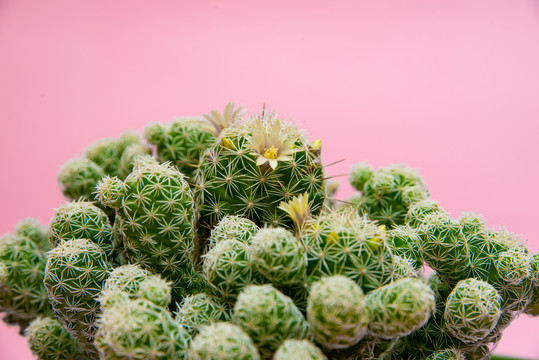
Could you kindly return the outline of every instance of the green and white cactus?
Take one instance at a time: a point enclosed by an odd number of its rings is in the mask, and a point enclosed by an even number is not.
[[[87,201],[74,201],[62,205],[56,211],[50,225],[50,230],[49,241],[51,248],[55,248],[63,241],[75,239],[87,239],[93,242],[101,248],[107,255],[110,259],[113,254],[113,231],[107,216],[103,211],[92,203]]]
[[[273,360],[327,360],[327,358],[321,350],[308,340],[297,340],[291,339],[283,342],[283,343],[278,349],[273,356]]]
[[[89,360],[79,342],[62,326],[58,320],[52,317],[38,317],[32,321],[25,331],[25,335],[27,339],[28,346],[33,354],[37,356],[39,360]]]
[[[97,327],[96,321],[101,309],[97,300],[111,267],[106,258],[104,251],[94,243],[85,239],[75,239],[63,242],[49,252],[45,270],[44,283],[48,293],[51,305],[62,324],[82,345],[87,353],[91,356],[96,356],[96,351],[93,342]]]
[[[179,286],[178,281],[185,272],[187,267],[191,267],[192,260],[195,214],[193,199],[189,186],[180,172],[166,164],[159,164],[149,157],[139,157],[136,162],[132,173],[123,182],[117,178],[105,178],[98,185],[97,197],[102,204],[117,209],[117,230],[123,240],[123,248],[128,261],[160,274],[175,283],[173,288],[176,292]]]
[[[302,314],[291,299],[277,290],[272,285],[253,285],[245,288],[239,295],[236,303],[234,307],[233,320],[240,327],[251,337],[263,356],[267,357],[274,353],[286,339],[303,339],[308,337],[309,333],[309,327],[307,322]]]
[[[259,230],[252,239],[252,243],[250,247],[251,258],[257,270],[274,285],[280,287],[287,287],[304,284],[306,280],[307,260],[307,256],[305,250],[300,242],[294,235],[284,228],[266,228]]]
[[[401,279],[372,291],[367,294],[366,302],[366,306],[370,313],[371,321],[369,324],[369,331],[374,336],[386,339],[391,339],[408,335],[426,324],[435,308],[435,298],[434,293],[430,287],[420,279]]]
[[[205,152],[196,176],[198,202],[200,203],[201,224],[211,229],[224,215],[240,215],[250,219],[260,226],[265,224],[278,225],[291,225],[291,221],[279,207],[280,201],[286,201],[292,197],[307,192],[311,200],[310,207],[313,214],[320,212],[325,196],[325,192],[323,168],[320,162],[320,141],[309,142],[295,126],[284,123],[276,114],[264,111],[245,122],[224,129],[215,143]]]
[[[217,323],[203,326],[200,331],[191,342],[188,352],[187,359],[192,360],[261,360],[260,355],[257,348],[248,334],[239,327],[230,323],[219,322]]]
[[[63,165],[58,174],[57,179],[62,192],[66,197],[72,200],[85,199],[83,200],[92,201],[94,197],[93,195],[97,184],[106,174],[102,168],[94,162],[86,158],[76,158],[70,160]]]
[[[249,285],[263,283],[263,277],[256,269],[250,253],[248,244],[235,240],[225,240],[220,242],[214,247],[204,256],[203,271],[206,280],[220,295],[230,300],[235,298],[243,288]]]
[[[221,242],[227,240],[235,240],[250,244],[253,236],[258,232],[259,228],[253,221],[243,217],[232,215],[226,215],[219,222],[212,230],[209,239],[209,249],[211,249]]]
[[[500,317],[501,298],[499,294],[493,286],[483,281],[475,279],[467,279],[459,282],[448,297],[445,307],[444,319],[448,329],[455,337],[464,342],[469,343],[475,343],[484,338],[494,329]]]
[[[406,215],[412,205],[420,201],[428,199],[429,192],[421,177],[416,171],[401,165],[391,165],[375,172],[366,164],[360,163],[353,167],[351,172],[350,179],[353,186],[363,194],[360,199],[359,208],[359,212],[365,212],[370,219],[375,220],[385,225],[389,228],[393,226],[404,224]]]
[[[231,311],[226,304],[216,297],[205,293],[201,293],[199,294],[191,295],[184,298],[178,307],[178,311],[176,314],[177,321],[184,325],[191,335],[195,335],[202,326],[225,321],[230,321],[231,317]]]
[[[391,281],[393,270],[393,256],[386,239],[386,231],[371,221],[359,216],[354,209],[342,209],[342,210],[324,214],[307,226],[302,233],[301,238],[307,249],[308,263],[307,277],[309,281],[316,281],[325,276],[342,275],[350,278],[357,282],[365,292],[375,289]]]
[[[12,235],[8,234],[0,238],[0,311],[5,313],[4,322],[18,324],[22,331],[37,315],[52,315],[52,310],[43,281],[45,274],[46,257],[44,252],[45,250],[28,237],[20,235]]]
[[[354,281],[338,274],[337,276],[325,277],[313,284],[309,293],[307,309],[307,319],[314,339],[325,348],[332,349],[348,348],[360,341],[366,334],[370,320],[370,315],[365,303],[365,296],[362,290]]]

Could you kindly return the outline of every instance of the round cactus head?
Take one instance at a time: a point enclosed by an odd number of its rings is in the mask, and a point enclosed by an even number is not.
[[[248,334],[239,327],[230,323],[220,322],[208,325],[202,327],[198,335],[194,337],[189,348],[188,359],[193,360],[261,360],[260,355],[257,348]]]
[[[252,260],[248,245],[242,242],[235,240],[225,240],[220,242],[214,247],[204,256],[203,269],[204,276],[210,285],[220,293],[220,295],[226,298],[235,298],[240,291],[246,286],[253,284],[258,284],[262,282],[262,277],[256,269]]]
[[[359,162],[361,163],[354,164],[351,168],[349,176],[349,181],[352,186],[359,191],[363,191],[365,184],[374,174],[374,169],[370,166],[363,162]]]
[[[423,223],[427,215],[435,213],[446,213],[439,205],[436,201],[432,200],[422,200],[411,205],[406,215],[405,219],[407,224],[414,228],[420,227]]]
[[[172,297],[171,290],[171,283],[163,279],[159,276],[154,275],[143,280],[140,284],[139,289],[137,295],[139,298],[148,300],[154,303],[159,306],[164,307],[168,306],[171,301]]]
[[[362,217],[353,209],[346,208],[323,215],[309,224],[302,233],[302,240],[307,249],[308,263],[307,277],[309,281],[316,281],[324,276],[343,275],[356,281],[366,293],[390,281],[393,271],[393,257],[386,239],[386,232],[383,227],[379,227],[373,222]]]
[[[312,285],[308,298],[307,313],[307,319],[312,333],[316,341],[325,348],[332,349],[348,348],[354,345],[362,339],[366,333],[370,317],[369,313],[365,306],[365,297],[362,290],[354,281],[343,276],[338,275],[323,278]]]
[[[149,147],[139,143],[135,143],[130,145],[124,150],[120,159],[119,168],[119,174],[120,178],[124,179],[132,172],[133,168],[136,158],[140,156],[151,155],[153,151]]]
[[[270,285],[252,285],[243,289],[238,298],[234,308],[233,320],[251,337],[263,356],[268,356],[275,352],[282,343],[287,339],[302,339],[308,337],[308,325],[302,314],[291,299],[280,292]]]
[[[252,236],[260,229],[253,221],[243,217],[231,215],[227,215],[221,219],[211,232],[211,235],[209,239],[209,249],[213,248],[217,244],[225,240],[235,240],[250,244]]]
[[[323,168],[320,161],[320,149],[306,139],[295,126],[284,124],[275,114],[264,112],[250,120],[224,129],[218,139],[204,154],[196,178],[202,223],[205,227],[211,227],[226,215],[237,215],[247,217],[260,226],[266,224],[291,226],[292,222],[279,207],[280,203],[307,192],[311,201],[311,213],[318,213],[321,209],[325,195]]]
[[[57,179],[63,193],[67,198],[74,200],[81,198],[88,200],[92,200],[97,183],[105,176],[105,173],[101,167],[91,160],[84,158],[77,158],[66,162],[60,170]]]
[[[184,325],[189,330],[190,334],[196,334],[201,326],[216,323],[222,321],[230,321],[230,314],[225,304],[220,299],[207,294],[201,293],[199,294],[191,295],[184,298],[180,306],[176,315],[178,321]]]
[[[453,336],[466,343],[474,343],[486,337],[493,329],[496,325],[501,315],[500,308],[501,299],[499,294],[493,286],[483,281],[472,278],[460,281],[452,291],[448,298],[445,306],[444,319],[447,327]]]
[[[45,251],[50,249],[48,238],[49,238],[49,228],[42,226],[38,220],[33,218],[26,218],[20,221],[19,221],[15,228],[14,235],[22,236],[26,237],[30,239],[39,247]]]
[[[107,359],[126,359],[139,360],[152,359],[156,360],[181,359],[185,357],[188,344],[188,335],[183,326],[176,322],[168,311],[152,302],[143,299],[135,300],[128,299],[124,301],[116,301],[105,309],[99,321],[99,329],[96,335],[95,343],[99,351],[100,358]]]
[[[291,359],[300,360],[327,360],[327,358],[321,350],[308,340],[295,340],[291,339],[283,342],[283,343],[278,349],[273,356],[273,360],[293,360]]]
[[[262,274],[276,286],[287,286],[305,283],[306,279],[307,258],[306,253],[301,243],[294,235],[284,228],[266,228],[261,230],[253,237],[250,249],[252,259],[258,271]]]
[[[370,333],[375,336],[386,339],[391,339],[408,335],[426,324],[435,308],[435,296],[433,291],[426,283],[419,279],[406,279],[401,279],[372,291],[367,294],[366,304],[371,316],[371,321],[369,324]]]
[[[112,227],[106,214],[99,208],[90,202],[84,201],[74,201],[60,206],[57,210],[50,224],[50,229],[49,242],[52,249],[58,246],[62,241],[76,239],[87,239],[93,242],[104,250],[109,257],[113,250]]]
[[[39,360],[63,360],[74,359],[89,360],[78,341],[63,327],[57,319],[50,317],[39,317],[32,321],[25,331],[28,345],[33,354],[38,356]]]

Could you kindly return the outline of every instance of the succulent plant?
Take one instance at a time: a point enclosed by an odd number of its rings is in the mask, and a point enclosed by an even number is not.
[[[320,349],[315,346],[314,344],[307,340],[295,340],[291,339],[289,340],[285,340],[275,353],[272,360],[327,360],[327,358]]]
[[[230,323],[219,322],[202,327],[198,335],[194,337],[190,345],[187,358],[190,360],[260,360],[260,356],[257,349],[249,335],[239,327]]]
[[[367,294],[366,301],[366,306],[370,313],[371,321],[369,324],[369,330],[371,334],[377,337],[388,339],[405,336],[420,328],[426,324],[435,308],[435,298],[434,293],[428,285],[419,279],[408,279],[404,278],[374,290]]]
[[[262,276],[255,267],[247,244],[236,240],[225,240],[220,242],[214,247],[204,256],[203,271],[206,280],[220,295],[226,298],[234,299],[245,286],[256,284],[260,284],[264,281]]]
[[[209,249],[211,249],[224,240],[236,240],[250,244],[253,236],[258,232],[259,228],[253,221],[243,217],[232,215],[225,215],[212,230],[209,239]]]
[[[123,182],[117,178],[104,178],[98,185],[97,197],[102,204],[117,209],[117,230],[123,240],[123,248],[128,261],[160,274],[175,283],[173,290],[178,291],[178,282],[187,267],[192,266],[192,257],[195,216],[193,199],[189,187],[182,174],[167,164],[159,164],[149,157],[138,157],[133,171]]]
[[[70,160],[63,165],[58,174],[57,180],[64,195],[71,200],[83,199],[89,201],[93,201],[93,194],[97,184],[105,174],[104,170],[94,162],[86,158],[76,158]]]
[[[421,251],[419,247],[419,236],[416,230],[408,226],[397,226],[387,232],[388,243],[394,254],[410,260],[414,268],[418,269],[423,265],[423,261]]]
[[[103,211],[91,202],[82,201],[75,201],[64,204],[57,209],[50,225],[50,230],[49,241],[51,248],[55,248],[63,241],[75,239],[87,239],[93,242],[97,245],[111,258],[113,254],[113,232],[107,216]]]
[[[259,230],[253,237],[250,249],[251,257],[257,270],[267,279],[276,286],[287,286],[300,285],[306,282],[307,256],[301,243],[294,235],[284,228],[267,228]]]
[[[363,338],[367,332],[370,316],[365,304],[365,296],[359,286],[352,280],[340,275],[325,277],[313,284],[309,293],[307,309],[307,319],[314,339],[325,348],[332,349],[347,348],[353,346]]]
[[[45,252],[50,249],[49,240],[49,228],[41,225],[41,224],[37,219],[31,218],[25,218],[17,223],[14,232],[15,236],[21,236],[26,237],[33,241],[37,246]]]
[[[25,334],[29,347],[33,354],[37,356],[39,360],[71,360],[76,359],[85,360],[89,360],[80,344],[60,323],[57,319],[48,316],[35,318],[26,329]]]
[[[200,294],[191,295],[184,298],[178,308],[178,312],[176,314],[177,321],[184,325],[191,335],[196,334],[200,328],[202,326],[224,321],[230,321],[231,317],[230,310],[228,309],[226,304],[216,297],[205,293],[198,293]]]
[[[421,177],[416,171],[401,165],[391,165],[374,172],[367,164],[361,163],[352,167],[350,178],[352,185],[362,193],[359,209],[360,212],[365,212],[370,219],[375,220],[385,225],[389,228],[393,226],[404,224],[406,215],[413,204],[429,198],[429,192]]]
[[[22,331],[37,315],[52,315],[52,310],[48,298],[47,292],[43,284],[45,272],[46,257],[43,249],[28,237],[20,235],[12,235],[8,234],[0,238],[0,311],[5,313],[4,322],[18,324]]]
[[[251,219],[259,226],[264,224],[281,225],[291,225],[291,221],[279,207],[280,201],[286,201],[293,196],[307,192],[311,201],[310,205],[312,214],[318,213],[321,209],[325,194],[323,167],[320,163],[320,141],[309,142],[296,127],[283,123],[275,114],[264,111],[249,121],[224,129],[218,139],[204,154],[196,177],[198,201],[200,205],[201,224],[209,229],[226,215],[239,215]]]
[[[386,231],[371,221],[359,216],[354,209],[345,209],[322,215],[303,230],[301,238],[307,249],[308,263],[307,277],[309,281],[316,281],[325,276],[340,275],[346,276],[357,282],[365,293],[391,281],[393,271],[393,257],[386,239]]]
[[[137,299],[132,299],[117,297],[115,302],[109,302],[109,306],[105,307],[102,315],[99,320],[99,330],[96,335],[96,344],[101,359],[112,360],[121,359],[142,360],[150,359],[154,360],[183,359],[188,346],[188,334],[181,324],[177,323],[167,309],[143,298]]]
[[[185,175],[192,181],[194,174],[199,166],[202,155],[215,141],[217,137],[223,129],[232,125],[240,120],[243,115],[243,108],[234,109],[234,103],[228,103],[222,115],[213,109],[210,114],[199,117],[192,117],[180,118],[172,122],[165,125],[158,123],[151,123],[146,127],[144,135],[148,142],[156,146],[157,152],[157,157],[160,162],[165,162],[170,161]]]
[[[452,291],[448,298],[445,306],[444,319],[450,332],[457,338],[462,341],[468,343],[475,343],[484,338],[494,329],[500,317],[500,305],[501,299],[499,294],[493,286],[483,281],[472,278],[460,281]]]
[[[274,353],[286,339],[305,339],[308,335],[309,327],[302,314],[291,299],[270,285],[251,285],[242,290],[234,307],[233,321],[239,326],[251,337],[263,356],[267,357]]]
[[[49,295],[50,302],[57,316],[65,328],[81,343],[88,355],[94,356],[96,352],[93,342],[97,327],[96,322],[100,309],[97,298],[112,266],[107,261],[105,252],[94,243],[85,239],[66,240],[49,252],[45,270],[44,284]]]

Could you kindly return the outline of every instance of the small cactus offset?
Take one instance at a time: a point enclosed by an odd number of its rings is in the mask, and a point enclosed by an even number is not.
[[[180,172],[166,164],[160,164],[149,157],[138,157],[133,171],[123,182],[117,178],[105,178],[98,184],[97,197],[101,204],[117,209],[117,230],[123,242],[123,248],[128,261],[160,274],[175,283],[174,290],[178,289],[178,281],[185,270],[192,262],[195,216],[193,199],[189,186]]]
[[[307,313],[307,319],[313,336],[324,348],[335,349],[352,347],[366,335],[371,316],[365,305],[365,297],[360,287],[353,281],[343,276],[338,275],[330,277],[325,277],[312,285],[308,298]]]
[[[319,348],[318,348],[312,343],[307,340],[295,340],[286,340],[278,349],[273,356],[273,360],[327,360],[327,358]]]
[[[219,322],[214,324],[203,326],[199,334],[195,336],[190,345],[187,359],[192,360],[261,360],[260,355],[258,350],[249,335],[239,327],[230,323]]]
[[[500,317],[500,305],[501,299],[499,294],[493,286],[485,282],[474,279],[467,279],[458,283],[449,296],[446,303],[444,315],[444,319],[450,332],[457,338],[462,341],[468,343],[475,343],[484,338],[489,334],[496,325]]]
[[[280,292],[270,285],[253,285],[245,288],[240,294],[234,308],[233,321],[245,331],[253,340],[264,357],[268,357],[277,350],[282,343],[287,339],[305,339],[308,335],[309,327],[307,322],[302,314],[290,298]]]
[[[533,254],[519,236],[501,228],[491,229],[480,215],[468,211],[454,219],[431,195],[419,173],[402,165],[392,165],[376,170],[364,162],[353,165],[348,181],[358,191],[344,202],[336,197],[339,184],[328,180],[321,159],[321,140],[309,141],[298,127],[267,111],[244,117],[244,110],[229,103],[222,113],[214,110],[202,117],[178,119],[169,124],[151,123],[145,128],[145,144],[134,131],[94,142],[78,157],[67,162],[58,175],[61,190],[71,202],[59,205],[47,228],[34,219],[23,219],[11,234],[0,237],[0,309],[4,323],[17,325],[33,353],[41,360],[330,360],[488,360],[505,331],[520,314],[539,316],[539,254]]]
[[[387,339],[391,339],[408,335],[426,324],[435,308],[435,300],[434,293],[427,284],[418,279],[407,279],[405,278],[386,285],[369,293],[366,299],[366,306],[370,312],[371,320],[369,324],[369,331],[374,336]]]
[[[80,344],[60,323],[57,319],[50,317],[39,317],[32,321],[25,331],[25,335],[27,338],[28,345],[33,354],[37,356],[39,360],[71,360],[76,359],[85,360],[89,360]]]
[[[113,250],[113,232],[112,227],[106,214],[99,208],[92,203],[87,201],[74,201],[60,206],[57,210],[50,224],[50,230],[49,241],[51,248],[55,248],[63,241],[75,239],[87,239],[93,242],[101,248],[111,258]]]
[[[49,252],[45,272],[44,283],[47,290],[52,307],[62,324],[82,345],[88,355],[93,356],[97,353],[93,343],[97,327],[96,321],[101,308],[97,299],[112,266],[108,263],[104,251],[91,241],[84,239],[75,239],[64,242]]]
[[[45,315],[51,315],[52,311],[45,286],[43,284],[45,273],[46,257],[44,252],[49,250],[41,248],[38,244],[28,237],[20,235],[12,235],[8,234],[0,238],[0,311],[5,313],[4,322],[20,325],[21,332],[36,316]]]
[[[350,176],[350,180],[352,184],[357,190],[361,191],[361,196],[359,204],[359,211],[365,212],[370,219],[376,220],[385,225],[389,228],[393,226],[402,225],[405,223],[405,216],[412,205],[420,201],[428,199],[429,192],[421,177],[417,172],[402,165],[392,165],[374,172],[368,165],[361,163],[353,167]]]

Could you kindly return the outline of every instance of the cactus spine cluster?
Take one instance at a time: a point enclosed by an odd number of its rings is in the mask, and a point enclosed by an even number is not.
[[[320,141],[309,141],[299,129],[268,110],[243,120],[243,110],[229,103],[222,114],[214,110],[200,118],[180,119],[168,125],[154,123],[146,126],[145,137],[150,146],[142,142],[136,133],[127,133],[118,138],[98,141],[85,150],[83,157],[69,161],[58,174],[63,193],[73,201],[59,206],[47,229],[31,218],[20,222],[13,233],[0,238],[0,307],[6,323],[18,325],[38,359],[127,360],[245,360],[249,359],[300,360],[486,360],[514,319],[523,313],[539,316],[539,254],[532,254],[519,237],[505,230],[489,228],[480,216],[468,212],[455,219],[433,200],[417,171],[396,164],[377,170],[362,162],[353,167],[349,181],[359,192],[345,203],[335,199],[337,184],[325,181]]]

